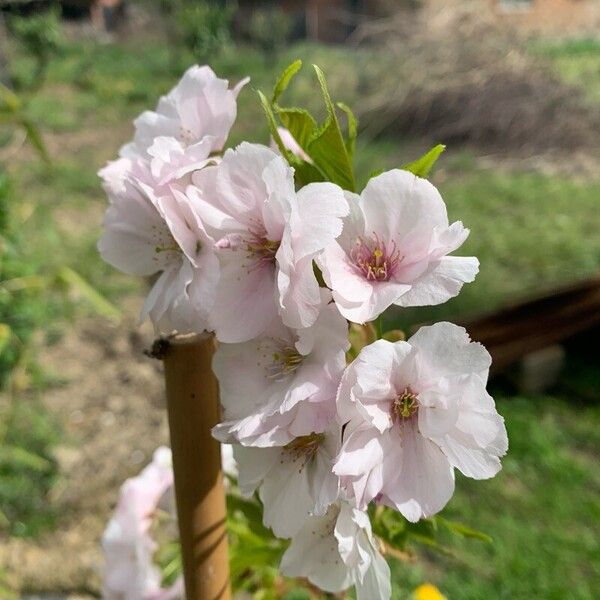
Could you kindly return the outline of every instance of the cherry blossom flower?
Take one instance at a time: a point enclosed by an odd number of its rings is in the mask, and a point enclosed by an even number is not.
[[[208,167],[194,174],[194,185],[187,188],[187,193],[207,227],[218,240],[221,275],[212,316],[212,320],[218,340],[230,343],[247,341],[263,333],[279,314],[287,326],[298,328],[314,324],[319,312],[320,300],[319,286],[313,270],[313,259],[341,233],[342,217],[347,214],[348,206],[340,187],[330,183],[312,183],[296,192],[294,188],[293,171],[283,158],[265,146],[243,143],[235,150],[228,150],[218,167]]]
[[[171,588],[161,588],[161,572],[152,559],[158,547],[150,534],[154,516],[162,500],[173,486],[173,474],[170,449],[163,447],[156,450],[151,464],[146,467],[139,476],[129,479],[122,485],[116,510],[102,537],[102,545],[106,562],[104,571],[103,588],[103,599],[108,600],[171,600],[184,598],[182,581],[177,581]]]
[[[395,508],[412,522],[439,512],[448,501],[454,491],[454,467],[470,478],[484,479],[493,477],[501,468],[500,459],[506,452],[508,444],[503,418],[496,412],[494,401],[485,389],[491,358],[483,346],[472,342],[464,328],[448,323],[440,323],[421,329],[406,342],[391,343],[382,339],[364,348],[345,372],[338,393],[338,412],[347,425],[343,445],[333,470],[340,476],[342,486],[362,510],[373,500]]]
[[[357,600],[389,600],[391,593],[390,568],[378,550],[371,529],[371,525],[367,514],[354,508],[345,501],[340,501],[330,506],[325,515],[309,517],[299,532],[293,537],[290,545],[282,558],[280,569],[283,574],[290,577],[304,577],[324,591],[335,593],[356,585]]]
[[[214,240],[208,236],[193,207],[182,192],[170,186],[159,186],[144,163],[137,161],[123,180],[121,189],[108,190],[110,202],[104,221],[104,231],[98,247],[103,259],[125,273],[146,276],[160,273],[143,306],[141,320],[149,316],[157,329],[162,332],[178,331],[183,332],[210,329],[209,314],[212,307],[219,275],[219,263],[214,251]]]
[[[319,317],[312,326],[302,329],[286,328],[277,317],[264,334],[250,341],[237,344],[219,344],[213,362],[213,369],[219,381],[224,421],[213,429],[213,435],[222,442],[235,442],[255,446],[285,446],[295,438],[324,430],[335,416],[335,393],[346,364],[345,353],[349,347],[347,322],[339,314],[328,290],[320,289]]]
[[[155,111],[145,111],[134,121],[135,133],[133,142],[121,148],[121,157],[147,157],[147,152],[157,137],[167,137],[172,138],[187,147],[202,142],[205,138],[210,137],[210,152],[218,152],[222,150],[237,115],[237,96],[249,79],[244,79],[232,89],[228,89],[228,81],[217,77],[210,67],[196,65],[189,68],[175,87],[165,96],[161,97]]]
[[[464,242],[469,232],[459,221],[449,225],[445,205],[439,193],[431,183],[406,171],[392,170],[371,179],[360,196],[346,192],[351,214],[345,219],[343,233],[335,242],[327,246],[319,261],[325,281],[330,288],[341,313],[350,321],[362,323],[376,319],[384,310],[393,304],[404,307],[440,304],[457,295],[464,283],[473,281],[478,269],[477,258],[447,256]]]
[[[277,536],[288,538],[297,533],[310,515],[324,515],[330,505],[339,498],[339,479],[332,471],[333,461],[339,451],[341,442],[341,427],[334,422],[327,430],[321,433],[313,433],[295,438],[285,446],[265,448],[249,448],[236,445],[234,449],[234,455],[239,465],[240,472],[238,484],[243,495],[252,496],[257,488],[264,507],[264,524],[272,529]]]

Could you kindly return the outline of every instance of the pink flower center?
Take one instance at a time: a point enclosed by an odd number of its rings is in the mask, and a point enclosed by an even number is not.
[[[397,266],[403,258],[400,254],[395,242],[385,243],[374,233],[371,239],[366,239],[362,237],[357,238],[354,246],[350,252],[350,257],[359,271],[370,281],[388,281],[393,275]]]
[[[323,434],[312,433],[308,435],[298,437],[283,447],[283,452],[287,454],[294,463],[301,462],[299,472],[301,472],[307,464],[313,460],[324,438]]]
[[[418,412],[418,397],[407,387],[398,397],[393,400],[392,407],[393,417],[403,419],[408,419]]]

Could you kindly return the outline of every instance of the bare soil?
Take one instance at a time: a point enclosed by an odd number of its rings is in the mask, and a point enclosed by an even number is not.
[[[19,579],[15,582],[24,591],[98,595],[102,562],[99,539],[116,501],[119,487],[126,478],[135,474],[148,462],[155,448],[168,442],[161,364],[143,354],[143,350],[151,345],[153,337],[148,329],[138,329],[129,317],[117,326],[101,320],[85,320],[66,330],[64,337],[55,345],[43,349],[40,358],[44,369],[65,379],[66,384],[46,390],[43,400],[63,424],[65,434],[63,443],[55,450],[60,467],[61,480],[54,490],[51,499],[61,517],[58,527],[38,540],[11,539],[0,546],[0,567]]]

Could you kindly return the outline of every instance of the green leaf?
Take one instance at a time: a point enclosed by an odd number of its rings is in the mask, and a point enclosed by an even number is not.
[[[295,156],[285,147],[277,129],[277,123],[270,104],[268,100],[262,91],[257,90],[258,95],[264,112],[266,117],[270,132],[282,155],[293,165],[294,163]]]
[[[46,163],[50,164],[50,157],[37,126],[27,119],[22,119],[21,124],[27,134],[29,141],[39,155]]]
[[[351,157],[346,146],[336,113],[327,86],[324,74],[317,65],[313,65],[320,85],[328,116],[322,126],[315,130],[306,150],[317,166],[324,172],[328,180],[339,185],[349,191],[355,191],[355,181]]]
[[[339,101],[336,105],[346,114],[348,126],[348,136],[346,142],[346,148],[351,157],[353,157],[355,152],[356,141],[358,129],[358,120],[349,106]]]
[[[5,323],[0,323],[0,356],[3,351],[7,346],[11,338],[12,331],[9,325]]]
[[[240,496],[232,494],[228,494],[226,499],[227,505],[227,510],[229,514],[233,514],[237,511],[241,512],[248,521],[254,534],[266,539],[270,540],[274,539],[272,532],[263,525],[263,515],[262,506],[256,501],[244,498]]]
[[[119,321],[121,317],[121,312],[101,294],[87,282],[84,278],[71,268],[64,266],[58,270],[56,277],[56,282],[60,285],[65,286],[68,290],[73,291],[83,299],[99,314],[111,320]]]
[[[22,468],[27,468],[37,472],[44,472],[51,466],[50,462],[44,458],[19,446],[2,446],[0,449],[0,465],[18,465]]]
[[[302,66],[302,60],[298,59],[285,69],[275,85],[272,98],[272,104],[275,105],[281,95],[287,88],[291,80],[298,72]]]
[[[476,539],[488,543],[493,543],[493,538],[487,534],[462,523],[454,521],[449,521],[438,515],[435,518],[439,525],[444,527],[451,532],[466,538]]]
[[[438,144],[421,157],[415,161],[404,165],[401,168],[410,172],[420,177],[425,178],[427,177],[433,166],[443,152],[446,148],[446,146],[442,144]]]
[[[307,110],[298,108],[282,108],[275,105],[275,109],[282,122],[283,126],[287,129],[302,148],[306,149],[317,127],[317,123]]]

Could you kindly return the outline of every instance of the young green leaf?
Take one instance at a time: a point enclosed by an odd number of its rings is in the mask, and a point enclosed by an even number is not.
[[[291,80],[298,72],[302,66],[302,60],[298,59],[292,63],[285,69],[276,83],[273,91],[272,104],[275,105],[281,95],[287,88]]]
[[[277,129],[277,123],[270,104],[268,100],[262,91],[257,90],[258,95],[269,126],[269,130],[282,155],[293,165],[294,155],[285,147]]]
[[[427,177],[433,166],[440,156],[445,151],[446,146],[442,144],[438,144],[421,157],[415,161],[404,165],[401,168],[408,171],[420,177],[425,178]]]
[[[493,538],[485,533],[459,522],[453,521],[449,521],[438,515],[435,518],[439,525],[444,527],[451,532],[466,538],[476,539],[488,543],[493,543]]]
[[[68,267],[64,266],[59,268],[55,278],[56,284],[75,294],[88,303],[92,309],[102,316],[114,321],[120,320],[121,316],[121,312],[99,292],[80,275],[75,271]]]
[[[320,85],[322,94],[327,110],[327,117],[322,126],[315,130],[306,150],[316,164],[326,175],[328,180],[339,185],[349,191],[355,191],[355,181],[351,157],[346,146],[333,103],[331,99],[323,72],[317,65],[313,65]]]
[[[342,102],[338,102],[337,106],[346,114],[348,127],[348,136],[346,142],[346,147],[351,157],[353,157],[355,152],[356,141],[358,129],[358,120],[349,106]]]

